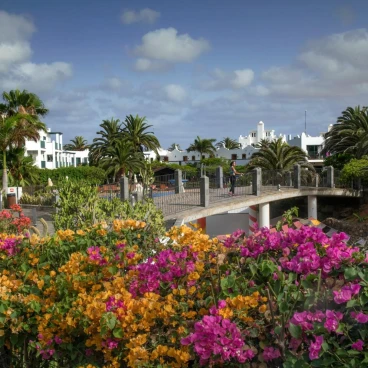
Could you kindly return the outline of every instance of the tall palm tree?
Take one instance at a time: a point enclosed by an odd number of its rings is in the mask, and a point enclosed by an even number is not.
[[[71,143],[64,145],[64,149],[66,150],[73,151],[83,151],[89,148],[87,141],[88,140],[85,140],[83,136],[77,136],[73,139],[71,139]]]
[[[27,140],[32,140],[36,142],[39,140],[40,136],[39,131],[43,130],[46,131],[46,126],[32,115],[18,113],[8,117],[3,116],[0,120],[0,151],[2,152],[3,160],[3,176],[2,180],[3,190],[7,192],[8,185],[7,162],[7,150],[14,148],[19,148],[24,146]]]
[[[132,172],[144,168],[144,155],[140,152],[135,152],[133,147],[131,143],[121,140],[107,148],[105,152],[105,156],[100,160],[100,166],[105,169],[108,175],[112,174],[117,182],[118,180],[128,172]]]
[[[146,123],[146,118],[144,117],[130,115],[126,117],[123,126],[122,132],[125,140],[131,143],[133,150],[137,152],[143,152],[144,149],[148,150],[152,150],[157,153],[160,144],[157,138],[152,132],[146,130],[153,126]]]
[[[103,120],[102,124],[100,124],[101,130],[97,132],[98,137],[93,139],[93,142],[90,146],[90,162],[97,165],[99,160],[104,156],[107,149],[118,140],[122,139],[121,128],[120,120],[112,118],[109,120]]]
[[[12,90],[9,92],[3,92],[2,98],[5,102],[0,109],[1,110],[7,114],[5,115],[11,116],[16,114],[19,112],[26,113],[33,116],[44,116],[48,113],[48,109],[46,109],[42,101],[36,94],[29,92],[25,90],[21,91],[17,89],[18,90]]]
[[[292,170],[295,164],[300,164],[302,168],[307,168],[312,171],[314,171],[313,166],[308,161],[306,152],[300,148],[295,146],[291,146],[282,141],[282,137],[278,139],[264,144],[261,146],[260,150],[252,155],[248,168],[253,169],[259,167],[265,170],[269,170],[282,172],[286,172]]]
[[[220,141],[215,145],[219,148],[224,147],[229,150],[237,149],[241,148],[241,144],[237,142],[235,141],[237,140],[232,139],[229,137],[224,137],[222,141]]]
[[[197,136],[192,144],[187,148],[187,152],[196,151],[200,153],[201,157],[201,159],[204,154],[214,155],[216,150],[213,144],[216,140],[217,139],[202,139],[198,136]]]
[[[325,134],[325,140],[324,147],[322,152],[333,154],[346,153],[351,154],[358,158],[368,154],[368,111],[367,107],[360,108],[360,105],[354,108],[348,107],[337,120],[329,132]]]

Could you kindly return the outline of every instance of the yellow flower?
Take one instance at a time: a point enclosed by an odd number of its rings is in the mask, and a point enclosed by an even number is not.
[[[260,306],[258,310],[259,310],[260,313],[265,313],[267,309],[267,306],[268,305],[264,304]]]

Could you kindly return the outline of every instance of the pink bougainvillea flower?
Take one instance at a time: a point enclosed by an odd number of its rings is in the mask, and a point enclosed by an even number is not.
[[[263,355],[262,355],[264,360],[267,362],[278,358],[282,356],[281,355],[279,349],[272,347],[265,347],[264,350]]]
[[[363,349],[364,344],[362,340],[358,339],[360,340],[358,340],[354,343],[351,345],[352,349],[360,351],[364,350]]]
[[[355,312],[351,312],[351,317],[353,318],[358,322],[363,324],[368,323],[368,314],[365,314],[361,312],[357,313]]]
[[[319,354],[324,340],[323,337],[324,336],[314,336],[315,342],[313,342],[310,344],[309,351],[309,357],[311,360],[315,360],[319,358]]]

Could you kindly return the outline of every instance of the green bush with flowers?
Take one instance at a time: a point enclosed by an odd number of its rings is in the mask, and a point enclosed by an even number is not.
[[[346,245],[346,236],[342,233],[329,238],[318,228],[306,226],[298,230],[278,231],[264,228],[248,238],[240,229],[224,240],[212,239],[198,230],[187,227],[173,228],[163,237],[153,239],[145,222],[133,220],[114,220],[111,226],[102,223],[83,230],[59,230],[54,236],[42,239],[34,235],[19,236],[2,234],[0,244],[0,360],[3,367],[192,367],[368,367],[368,259],[366,251]]]

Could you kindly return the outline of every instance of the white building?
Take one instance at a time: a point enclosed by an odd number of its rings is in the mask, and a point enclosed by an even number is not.
[[[40,131],[40,139],[36,142],[27,140],[25,147],[26,151],[25,154],[33,157],[36,167],[42,168],[55,169],[55,168],[72,166],[76,167],[82,164],[88,164],[89,162],[88,158],[89,150],[79,151],[67,151],[63,150],[62,132],[53,132],[48,127],[47,132]]]
[[[244,165],[248,163],[253,153],[257,151],[256,144],[263,140],[274,140],[281,137],[283,141],[288,143],[290,145],[297,146],[303,149],[310,157],[309,161],[316,165],[319,165],[323,163],[323,158],[320,154],[324,140],[323,133],[316,137],[310,136],[303,133],[293,138],[289,135],[287,140],[286,135],[275,136],[275,130],[265,130],[264,124],[261,120],[257,125],[257,129],[249,132],[248,136],[244,136],[240,135],[238,140],[242,147],[238,149],[229,150],[224,147],[216,148],[215,157],[224,158],[236,161],[237,164]],[[204,154],[201,158],[199,152],[188,152],[185,150],[179,150],[177,147],[171,151],[160,148],[158,154],[160,161],[180,164],[193,163],[198,162],[203,158],[208,158],[209,154]],[[157,159],[157,155],[152,151],[144,152],[146,159],[152,161]]]

